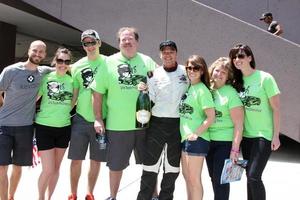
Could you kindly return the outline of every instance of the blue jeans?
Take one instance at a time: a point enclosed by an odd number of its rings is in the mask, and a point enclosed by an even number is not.
[[[249,161],[246,169],[247,181],[247,192],[248,200],[265,200],[266,198],[266,194],[264,185],[261,179],[262,174],[269,158],[271,154],[271,141],[267,140],[263,138],[246,138],[244,137],[242,141],[242,150],[243,158]]]
[[[232,144],[232,142],[222,141],[210,141],[210,144],[209,151],[206,158],[207,165],[213,188],[214,194],[214,200],[227,200],[229,199],[229,195],[230,187],[229,183],[225,184],[220,184],[220,180],[224,164],[224,160],[229,158]]]

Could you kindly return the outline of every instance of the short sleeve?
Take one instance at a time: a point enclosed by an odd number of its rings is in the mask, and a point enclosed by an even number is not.
[[[237,107],[243,106],[243,105],[239,97],[237,91],[236,93],[235,89],[232,88],[231,92],[230,93],[228,105],[229,109],[231,109]]]
[[[263,87],[266,93],[268,98],[270,98],[275,95],[280,94],[280,92],[276,82],[273,76],[269,74],[267,74],[267,75],[264,79],[263,83]]]
[[[107,90],[108,86],[109,79],[108,78],[109,76],[107,68],[107,65],[102,65],[104,66],[100,67],[95,76],[93,81],[90,86],[90,87],[92,90],[102,94],[105,94]]]
[[[214,104],[211,92],[206,88],[206,86],[202,87],[198,96],[198,100],[203,110],[206,109],[210,108],[214,108],[215,106],[215,104]]]
[[[12,78],[13,71],[8,69],[9,68],[4,68],[4,69],[0,75],[0,91],[6,91],[10,84],[13,77]]]

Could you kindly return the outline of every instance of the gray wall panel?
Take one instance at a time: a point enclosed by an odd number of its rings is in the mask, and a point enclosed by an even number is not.
[[[95,28],[100,34],[104,41],[113,46],[117,47],[116,33],[120,27],[127,26],[134,26],[138,28],[141,37],[140,44],[140,49],[143,53],[154,55],[155,59],[158,60],[157,51],[159,42],[164,39],[166,22],[166,1],[131,0],[125,2],[117,0],[103,1],[92,1],[95,3],[87,4],[88,3],[83,4],[81,0],[63,0],[63,20],[72,25],[77,27],[82,30],[89,28]]]
[[[26,2],[31,5],[42,10],[51,15],[59,19],[61,18],[61,5],[63,0],[24,0],[24,2]]]
[[[258,27],[247,23],[230,16],[196,3],[191,0],[168,0],[168,16],[167,31],[166,26],[167,0],[132,0],[120,1],[116,0],[104,1],[92,0],[88,1],[74,0],[63,0],[62,6],[63,10],[61,19],[67,23],[82,30],[88,28],[94,28],[100,33],[104,41],[116,47],[117,45],[115,34],[118,29],[123,26],[136,26],[140,31],[141,35],[140,50],[159,61],[157,47],[160,41],[165,39],[166,32],[168,38],[174,40],[178,43],[179,51],[179,60],[181,64],[191,54],[202,54],[209,64],[220,56],[227,56],[230,48],[239,41],[247,44],[253,49],[258,68],[269,72],[274,75],[278,83],[282,93],[281,97],[282,105],[282,122],[281,131],[300,142],[300,122],[299,118],[300,106],[296,103],[300,95],[300,91],[297,87],[300,83],[299,79],[300,69],[299,65],[300,61],[300,47],[282,38],[274,36]],[[226,0],[222,1],[212,0],[209,1],[201,0],[203,2],[208,2],[212,5],[216,4],[216,8],[238,16],[243,20],[260,26],[266,29],[258,19],[262,12],[267,10],[268,5],[266,0],[262,1],[256,0],[251,1],[241,0]],[[278,9],[274,8],[269,4],[271,10],[279,21],[285,24],[285,20],[291,19],[295,26],[300,18],[299,7],[299,0],[286,0],[285,2],[277,0]],[[26,0],[29,2],[39,2],[42,10],[48,11],[46,0]],[[293,32],[299,32],[299,26],[285,30],[286,36]],[[288,7],[289,13],[285,13]],[[290,16],[286,19],[282,16]]]
[[[259,27],[265,30],[267,28],[266,24],[259,20],[259,18],[263,12],[269,11],[273,13],[274,19],[280,22],[284,28],[284,32],[283,37],[296,43],[300,44],[300,35],[299,37],[300,29],[300,1],[298,0],[250,0],[252,1],[246,0],[196,0],[203,3],[204,3],[213,7],[221,11],[225,12],[243,20]]]
[[[257,65],[257,68],[271,73],[277,81],[281,91],[282,113],[282,122],[281,131],[287,134],[296,140],[300,141],[300,128],[299,119],[300,107],[297,103],[300,93],[298,86],[300,83],[299,79],[300,71],[299,62],[300,64],[300,47],[283,39],[262,31],[256,27],[247,24],[223,14],[214,11],[191,1],[186,2],[175,0],[169,0],[168,37],[177,41],[180,53],[180,61],[183,62],[190,54],[201,54],[206,60],[208,64],[212,63],[215,59],[221,56],[227,56],[230,48],[236,43],[241,42],[248,44],[253,50]]]

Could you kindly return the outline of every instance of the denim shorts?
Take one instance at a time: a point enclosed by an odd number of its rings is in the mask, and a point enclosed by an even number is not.
[[[187,153],[188,155],[193,156],[206,156],[208,152],[209,148],[209,146],[210,142],[200,137],[198,137],[197,140],[194,141],[184,140],[182,144],[182,151]]]

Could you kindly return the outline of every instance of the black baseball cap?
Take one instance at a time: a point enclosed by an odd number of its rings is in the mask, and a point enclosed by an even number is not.
[[[166,47],[170,47],[176,51],[177,53],[177,46],[175,42],[170,40],[166,40],[166,41],[161,42],[159,46],[160,51],[161,51]]]
[[[260,20],[263,20],[267,17],[273,17],[272,14],[273,13],[267,12],[265,14],[264,12],[260,18]]]

